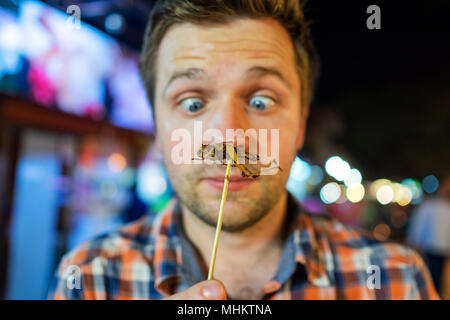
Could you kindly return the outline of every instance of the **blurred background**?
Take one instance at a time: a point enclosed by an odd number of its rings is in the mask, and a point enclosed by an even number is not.
[[[40,1],[2,0],[0,6],[0,299],[46,299],[51,276],[63,254],[95,236],[115,229],[146,214],[153,214],[165,207],[173,193],[159,154],[154,147],[154,132],[150,106],[139,78],[137,64],[143,33],[153,1],[134,0]],[[328,214],[351,226],[368,230],[378,239],[400,242],[414,247],[424,256],[442,297],[450,298],[450,33],[449,23],[450,7],[444,0],[422,7],[406,2],[395,7],[380,1],[382,30],[367,30],[366,24],[368,4],[346,5],[314,0],[307,5],[306,14],[312,21],[312,31],[321,61],[321,72],[309,120],[305,145],[294,162],[287,188],[313,214]],[[81,22],[75,17],[79,8]]]

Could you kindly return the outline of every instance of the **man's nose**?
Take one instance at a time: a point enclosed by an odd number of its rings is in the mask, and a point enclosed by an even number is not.
[[[206,128],[211,129],[215,129],[220,131],[225,140],[227,136],[227,130],[232,130],[236,132],[237,129],[241,129],[245,132],[249,128],[249,123],[247,113],[242,103],[234,99],[227,99],[223,101],[215,107],[213,112],[206,124]]]

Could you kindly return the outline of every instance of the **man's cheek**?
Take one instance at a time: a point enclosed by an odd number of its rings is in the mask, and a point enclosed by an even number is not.
[[[178,157],[175,157],[174,151],[177,151],[178,149],[182,150],[183,149],[181,143],[182,145],[183,139],[179,136],[175,136],[173,132],[177,132],[173,130],[167,130],[167,128],[164,128],[164,130],[160,130],[161,143],[163,146],[163,154],[165,158],[166,162],[177,163]]]
[[[186,165],[175,165],[169,161],[166,161],[166,168],[168,173],[169,179],[172,185],[177,192],[182,192],[186,189],[188,184],[192,182],[189,178],[188,179],[189,171],[185,169]]]

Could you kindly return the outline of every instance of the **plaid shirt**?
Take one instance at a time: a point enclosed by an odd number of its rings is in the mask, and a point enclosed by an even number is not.
[[[427,269],[419,255],[414,251],[404,246],[390,242],[380,242],[362,232],[346,227],[336,220],[321,216],[314,216],[304,212],[294,198],[289,195],[288,216],[293,217],[287,223],[290,227],[277,273],[264,287],[265,299],[439,299]],[[55,299],[161,299],[180,291],[206,278],[206,270],[201,269],[195,255],[195,250],[185,236],[181,226],[181,212],[178,200],[174,198],[164,211],[157,215],[148,215],[111,233],[103,235],[82,245],[63,257],[52,284],[49,297]],[[81,281],[75,281],[78,273]]]

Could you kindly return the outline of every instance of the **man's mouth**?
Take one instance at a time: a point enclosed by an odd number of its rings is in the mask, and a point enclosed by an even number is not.
[[[243,190],[247,188],[252,184],[256,182],[257,178],[242,177],[241,175],[230,175],[230,178],[228,187],[228,191],[232,192],[235,191],[239,191]],[[213,188],[219,190],[223,190],[224,182],[224,175],[219,175],[217,176],[207,177],[200,179]]]

